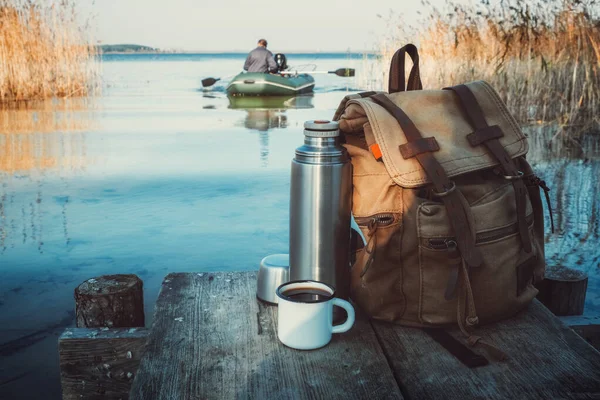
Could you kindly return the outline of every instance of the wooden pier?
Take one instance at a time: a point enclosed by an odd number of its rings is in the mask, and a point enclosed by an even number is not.
[[[600,353],[570,329],[536,300],[514,318],[479,328],[477,334],[487,338],[509,355],[507,362],[492,361],[486,366],[468,368],[422,330],[368,320],[359,314],[355,325],[349,333],[334,335],[332,342],[325,348],[313,351],[298,351],[283,346],[277,339],[277,307],[263,304],[255,298],[256,272],[239,273],[175,273],[165,278],[156,306],[153,326],[130,392],[130,399],[224,399],[241,398],[264,399],[280,398],[293,399],[463,399],[474,398],[497,399],[513,398],[542,399],[565,398],[600,398]],[[460,332],[451,331],[452,335],[460,339]]]

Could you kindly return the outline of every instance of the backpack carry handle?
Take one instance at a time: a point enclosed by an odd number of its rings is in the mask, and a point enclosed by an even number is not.
[[[420,77],[419,64],[419,57],[417,47],[412,44],[408,44],[396,51],[391,61],[389,76],[388,92],[391,93],[414,90],[421,90],[423,89]],[[413,62],[407,83],[405,83],[405,60],[407,52]]]

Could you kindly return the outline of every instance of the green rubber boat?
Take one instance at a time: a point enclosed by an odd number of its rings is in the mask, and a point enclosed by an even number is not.
[[[287,96],[308,93],[312,92],[315,84],[314,79],[311,75],[307,74],[288,75],[282,76],[282,75],[259,73],[240,73],[231,80],[226,90],[229,95],[258,96]]]

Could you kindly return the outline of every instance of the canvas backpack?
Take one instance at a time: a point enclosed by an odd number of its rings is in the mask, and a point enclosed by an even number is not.
[[[345,97],[333,118],[339,122],[353,166],[353,214],[366,240],[366,245],[357,247],[351,271],[351,299],[373,318],[418,327],[439,327],[456,323],[469,338],[478,341],[470,332],[472,327],[512,316],[532,301],[538,292],[534,284],[544,278],[544,222],[540,186],[547,192],[547,187],[535,174],[525,158],[528,148],[527,139],[499,96],[489,84],[479,81],[437,90],[422,90],[417,49],[411,44],[395,52],[390,69],[389,93],[366,92]],[[406,53],[414,60],[406,88],[404,68]]]

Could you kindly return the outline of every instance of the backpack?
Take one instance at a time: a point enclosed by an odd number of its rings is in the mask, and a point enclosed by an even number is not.
[[[545,270],[544,245],[544,220],[540,189],[549,190],[543,181],[536,176],[525,157],[528,150],[527,140],[495,90],[487,82],[479,81],[437,90],[422,90],[417,49],[414,45],[407,45],[396,52],[391,63],[388,93],[365,92],[345,97],[335,115],[353,164],[353,215],[367,243],[355,249],[351,271],[351,299],[372,318],[415,327],[441,327],[456,323],[472,344],[480,339],[472,335],[473,326],[510,317],[531,302],[538,292],[534,284],[543,279]],[[413,64],[405,89],[405,54],[412,56]]]

